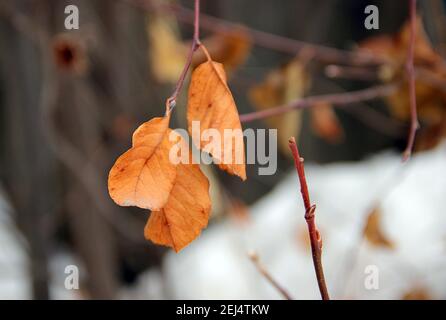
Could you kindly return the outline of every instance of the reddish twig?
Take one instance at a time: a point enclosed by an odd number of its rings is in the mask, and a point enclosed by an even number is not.
[[[304,159],[300,157],[296,142],[294,137],[291,137],[289,141],[289,146],[291,150],[294,160],[301,188],[301,192],[305,209],[305,217],[308,227],[312,253],[314,267],[321,296],[323,300],[329,300],[329,296],[326,284],[323,270],[321,257],[322,255],[322,240],[315,223],[315,212],[316,206],[311,204],[304,169]]]
[[[244,123],[277,115],[292,111],[298,109],[304,109],[320,103],[327,103],[334,106],[346,105],[358,102],[372,100],[381,97],[389,96],[391,94],[398,88],[398,84],[392,83],[389,84],[376,86],[361,90],[335,94],[331,94],[315,96],[312,96],[296,100],[284,105],[269,109],[240,115],[240,121]]]
[[[415,139],[416,132],[419,128],[419,124],[417,115],[416,94],[415,81],[414,58],[414,54],[416,31],[416,0],[409,0],[410,24],[410,40],[407,57],[406,63],[406,67],[408,78],[409,87],[410,103],[410,108],[411,122],[410,126],[408,139],[407,146],[403,154],[403,162],[409,159],[412,152]]]
[[[248,255],[251,260],[254,264],[261,275],[265,277],[265,278],[273,287],[277,289],[280,294],[286,299],[289,300],[293,300],[293,299],[289,294],[271,275],[266,269],[263,264],[259,261],[259,258],[256,252],[249,252]]]
[[[195,0],[194,15],[194,31],[192,43],[188,55],[186,62],[175,88],[171,96],[167,99],[166,104],[166,112],[169,112],[175,107],[177,98],[183,86],[186,77],[192,63],[193,54],[199,47],[201,43],[199,34],[200,24],[200,0]]]

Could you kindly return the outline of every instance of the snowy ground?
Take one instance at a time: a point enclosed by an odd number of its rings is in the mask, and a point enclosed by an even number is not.
[[[363,162],[318,166],[306,164],[307,178],[313,203],[317,204],[316,219],[323,238],[323,260],[327,281],[332,298],[379,299],[399,299],[406,293],[422,288],[432,298],[445,299],[446,292],[446,144],[433,151],[414,156],[408,164],[402,166],[399,154],[383,153]],[[296,174],[291,170],[284,181],[250,209],[250,224],[241,224],[232,219],[212,226],[205,230],[202,236],[179,254],[172,253],[167,256],[163,268],[163,277],[168,283],[163,287],[160,271],[149,271],[142,275],[134,288],[122,292],[122,298],[235,299],[280,299],[279,294],[259,274],[247,256],[247,251],[256,250],[262,262],[276,279],[297,299],[319,299],[311,256],[304,240],[306,228]],[[7,206],[0,199],[0,298],[29,298],[29,290],[25,269],[27,263],[24,246],[7,215]],[[366,241],[358,242],[367,214],[378,203],[382,214],[381,230],[395,245],[394,249],[374,246]],[[55,273],[52,294],[54,298],[65,298],[76,297],[63,289],[63,265],[72,260],[66,256],[58,256],[53,262]],[[366,267],[371,265],[379,271],[379,290],[365,289]]]
[[[384,299],[400,299],[404,293],[423,288],[433,298],[446,298],[446,144],[434,151],[416,156],[402,168],[400,155],[385,153],[363,162],[321,166],[307,165],[307,175],[312,201],[317,204],[317,223],[324,239],[323,258],[328,286],[333,298]],[[307,230],[303,215],[304,211],[298,188],[298,180],[295,172],[290,172],[287,178],[269,194],[251,208],[252,224],[243,227],[231,220],[205,231],[200,238],[178,255],[170,254],[165,262],[165,270],[173,298],[190,299],[275,299],[281,296],[260,276],[247,256],[247,251],[256,250],[269,271],[296,299],[319,299],[310,252],[302,239]],[[382,211],[382,231],[395,243],[395,249],[375,247],[366,242],[358,242],[367,214],[378,202]],[[368,265],[377,266],[379,273],[379,290],[366,290],[364,283],[366,277],[365,270]],[[349,267],[351,261],[356,261],[355,267]]]
[[[25,299],[29,298],[30,289],[30,285],[28,281],[27,270],[27,264],[28,262],[25,249],[26,248],[24,240],[18,232],[14,223],[11,217],[12,211],[5,198],[4,193],[0,185],[0,299]]]

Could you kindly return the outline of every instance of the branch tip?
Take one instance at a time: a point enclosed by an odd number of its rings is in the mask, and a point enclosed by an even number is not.
[[[303,159],[300,157],[297,145],[294,138],[289,138],[289,144],[294,160],[297,173],[299,180],[302,197],[305,209],[305,214],[304,216],[307,223],[312,253],[313,263],[316,275],[316,277],[320,293],[323,300],[330,300],[325,280],[322,263],[322,239],[315,222],[315,212],[316,206],[311,204],[304,170]]]
[[[409,92],[409,103],[410,109],[411,123],[409,131],[408,136],[407,146],[403,154],[403,162],[407,161],[410,158],[414,145],[416,133],[419,127],[418,117],[417,113],[416,92],[416,84],[414,62],[414,56],[416,37],[416,0],[409,0],[409,8],[410,30],[410,41],[408,47],[408,51],[406,61],[406,70],[408,78]]]

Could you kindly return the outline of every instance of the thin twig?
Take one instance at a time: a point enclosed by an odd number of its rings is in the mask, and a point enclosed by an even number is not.
[[[315,212],[316,206],[311,204],[304,169],[304,159],[300,157],[296,142],[294,137],[291,137],[289,141],[289,146],[291,150],[294,160],[301,188],[302,199],[303,199],[305,210],[305,219],[307,223],[311,245],[313,261],[317,280],[321,296],[323,300],[329,300],[329,296],[325,280],[323,269],[321,255],[322,257],[322,241],[321,236],[315,224]]]
[[[350,114],[365,125],[374,130],[389,137],[402,138],[406,133],[407,125],[404,121],[398,120],[391,116],[379,111],[373,106],[368,105],[367,102],[359,102],[352,105],[339,106],[340,109]],[[328,79],[329,88],[333,90],[343,90],[342,86]]]
[[[379,79],[378,71],[379,70],[375,68],[373,69],[361,67],[343,66],[331,64],[325,67],[325,75],[329,78],[335,78],[350,79],[366,81],[375,81]]]
[[[266,48],[294,55],[298,54],[302,49],[312,51],[314,59],[322,62],[331,63],[336,63],[350,65],[378,65],[388,62],[385,58],[365,52],[360,52],[350,51],[312,44],[258,30],[245,26],[244,29],[250,36],[252,41],[257,45]],[[193,10],[187,8],[177,4],[167,3],[158,3],[152,0],[123,0],[129,3],[140,7],[146,10],[155,10],[173,13],[180,22],[187,23],[195,23]],[[236,28],[240,28],[240,24],[231,22],[201,13],[201,27],[212,32],[228,32]]]
[[[320,103],[327,103],[336,106],[346,105],[354,103],[376,99],[377,98],[389,96],[397,90],[399,84],[392,83],[371,87],[366,89],[348,92],[315,96],[312,96],[296,100],[284,105],[269,109],[240,115],[240,121],[244,123],[281,114],[298,109],[304,109]]]
[[[190,68],[192,63],[193,54],[199,47],[201,43],[199,34],[200,24],[200,0],[195,0],[194,15],[194,33],[192,42],[185,65],[180,76],[173,93],[166,101],[166,111],[169,112],[175,107],[177,98],[183,86],[185,79]]]
[[[271,275],[267,270],[265,267],[259,260],[258,254],[255,252],[250,252],[249,251],[248,256],[250,259],[254,264],[261,275],[286,299],[289,300],[293,300],[293,299],[289,294]]]
[[[348,106],[342,108],[343,111],[348,113],[355,117],[358,120],[370,128],[382,134],[386,135],[390,137],[398,138],[402,138],[405,134],[407,126],[404,122],[396,119],[379,111],[372,107],[367,105],[363,105],[357,108]]]
[[[411,122],[410,126],[408,139],[407,146],[403,154],[403,161],[407,161],[410,157],[412,152],[415,139],[416,132],[419,128],[419,124],[417,115],[416,94],[415,81],[414,58],[414,54],[416,31],[416,0],[409,0],[410,24],[410,40],[407,57],[406,63],[406,67],[408,78],[409,87],[410,103],[410,108]]]
[[[379,69],[374,68],[362,67],[352,67],[336,65],[328,65],[325,69],[325,75],[329,78],[334,78],[355,80],[370,81],[375,81],[380,80]],[[436,89],[446,92],[446,80],[431,70],[425,67],[421,66],[414,66],[415,76],[416,80],[424,83]]]

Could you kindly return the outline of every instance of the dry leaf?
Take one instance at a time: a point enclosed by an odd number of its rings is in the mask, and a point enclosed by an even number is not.
[[[249,207],[242,201],[239,199],[234,198],[230,198],[229,201],[229,205],[228,212],[231,217],[238,223],[242,225],[245,225],[249,223],[251,219],[249,211]]]
[[[344,135],[343,129],[331,105],[324,103],[320,103],[310,108],[311,121],[311,125],[314,132],[320,137],[331,143],[339,143],[343,139]]]
[[[367,38],[359,43],[359,47],[358,50],[363,51],[367,51],[372,54],[378,55],[392,60],[392,56],[395,45],[393,37],[389,35],[385,34],[381,34],[379,35]]]
[[[282,68],[269,72],[263,82],[252,87],[249,92],[249,97],[252,103],[257,109],[262,110],[276,107],[302,97],[309,86],[310,81],[305,68],[305,63],[301,62],[301,57],[297,57]],[[265,120],[270,128],[274,128],[278,130],[278,136],[279,148],[284,154],[289,155],[289,151],[288,140],[290,136],[297,136],[300,130],[301,124],[301,111],[297,110],[286,114],[270,117]]]
[[[407,21],[402,27],[398,33],[394,35],[380,35],[366,39],[359,44],[359,50],[368,51],[373,54],[382,56],[392,62],[397,66],[404,65],[408,51],[408,47],[410,40],[410,21]],[[414,63],[417,65],[424,65],[442,63],[441,58],[433,49],[425,31],[423,25],[421,18],[418,18],[416,22],[416,34],[414,52]]]
[[[182,41],[175,17],[164,14],[156,13],[148,15],[147,32],[150,44],[149,59],[152,72],[159,81],[164,82],[175,83],[186,62],[187,53],[191,45],[191,41]],[[246,60],[252,46],[252,42],[249,35],[243,27],[238,27],[225,32],[217,33],[207,38],[202,40],[214,60],[224,64],[229,75]],[[206,61],[206,56],[200,51],[196,51],[193,57],[192,65],[196,66]]]
[[[196,68],[192,74],[189,93],[187,112],[188,125],[189,131],[195,144],[198,148],[211,154],[220,168],[231,174],[239,176],[242,180],[246,180],[245,161],[245,156],[243,135],[236,105],[227,83],[226,75],[222,64],[209,60]],[[201,138],[201,134],[206,130],[209,134],[213,133],[207,129],[216,130],[220,138],[220,143],[211,136],[208,142]],[[193,122],[199,121],[200,129],[200,137],[194,136],[192,128]],[[225,129],[230,129],[232,134],[225,136]]]
[[[174,83],[178,80],[178,77],[182,70],[186,61],[188,48],[181,41],[177,24],[175,18],[164,14],[155,13],[148,16],[147,31],[150,45],[149,54],[149,59],[151,70],[156,78],[161,82]]]
[[[414,55],[414,64],[419,65],[425,64],[426,65],[430,64],[434,65],[438,63],[443,63],[441,57],[435,52],[424,28],[422,20],[419,16],[416,20],[416,25]],[[405,58],[407,54],[411,36],[411,31],[410,20],[403,25],[403,27],[393,40],[396,42],[396,51],[395,55],[404,58],[400,61],[405,64]]]
[[[372,245],[382,247],[390,248],[390,249],[394,248],[393,242],[389,240],[383,232],[381,228],[381,212],[376,208],[371,212],[367,218],[367,221],[364,230],[364,236]]]
[[[223,64],[228,75],[229,75],[246,60],[252,46],[251,38],[243,27],[231,29],[230,31],[218,33],[210,37],[203,40],[202,42],[208,50],[210,55],[213,59],[213,60]],[[196,66],[204,62],[206,62],[207,58],[203,51],[197,51],[193,58],[193,66]]]
[[[111,198],[120,206],[135,206],[146,209],[157,210],[161,209],[166,203],[173,187],[176,175],[175,165],[169,159],[169,150],[175,144],[168,139],[167,132],[170,116],[155,118],[141,125],[133,134],[132,148],[119,157],[110,171],[108,181],[108,187]]]
[[[446,65],[442,57],[435,52],[424,30],[422,22],[418,17],[416,27],[416,37],[414,51],[414,64],[416,68],[416,89],[417,111],[421,124],[421,129],[417,136],[415,148],[416,151],[434,147],[446,136],[446,92],[443,85],[436,85],[435,83],[446,83]],[[405,66],[410,38],[410,23],[405,23],[398,34],[370,38],[360,44],[360,50],[367,50],[372,53],[386,57],[390,62],[383,67],[381,71],[383,81],[401,81],[405,84],[387,99],[392,115],[400,120],[409,121],[411,117],[409,103],[409,96]]]
[[[208,222],[211,205],[209,194],[209,183],[207,178],[201,171],[197,164],[185,164],[179,163],[176,168],[177,172],[175,182],[166,204],[163,209],[157,211],[153,211],[146,225],[144,232],[146,239],[153,241],[154,243],[171,247],[178,252],[201,234],[201,230],[207,226]]]
[[[446,113],[438,119],[442,121],[437,124],[427,127],[418,134],[418,140],[416,144],[417,150],[429,150],[437,146],[440,141],[446,136]]]
[[[207,226],[211,205],[209,194],[209,182],[198,166],[192,162],[192,155],[188,145],[182,137],[168,128],[170,113],[163,117],[155,118],[140,126],[134,133],[132,139],[132,148],[118,158],[109,175],[109,193],[113,200],[121,206],[136,206],[153,210],[145,228],[145,237],[155,243],[172,247],[177,252],[183,248],[197,237],[203,228]],[[184,159],[182,151],[187,150],[187,163],[177,163],[168,157],[173,150],[177,150],[178,159]]]
[[[426,288],[417,286],[404,293],[401,299],[404,300],[432,300],[432,297],[429,292]]]

